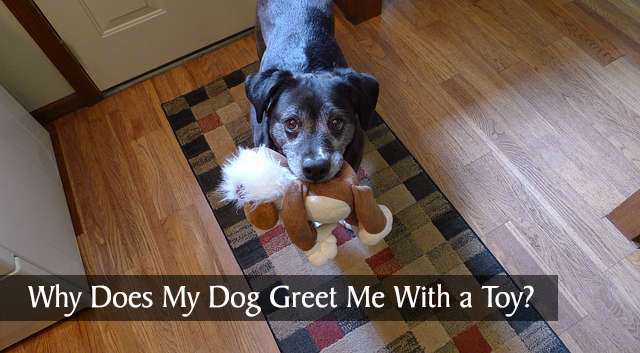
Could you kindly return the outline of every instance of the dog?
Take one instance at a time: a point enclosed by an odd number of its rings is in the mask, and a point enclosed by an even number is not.
[[[252,106],[250,118],[254,144],[266,146],[284,155],[293,174],[305,182],[324,182],[330,180],[340,171],[344,160],[357,170],[362,159],[364,144],[364,129],[372,117],[378,98],[379,86],[375,77],[349,68],[342,52],[335,39],[332,6],[330,0],[259,0],[257,6],[256,36],[260,68],[258,72],[247,76],[245,83],[246,95]]]

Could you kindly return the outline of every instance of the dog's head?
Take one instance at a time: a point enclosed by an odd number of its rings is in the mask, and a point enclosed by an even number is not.
[[[286,156],[291,170],[301,180],[312,182],[320,182],[328,180],[335,176],[341,168],[344,159],[357,168],[361,158],[364,140],[362,128],[368,124],[376,105],[378,96],[378,83],[374,77],[348,68],[338,68],[331,71],[308,73],[295,73],[279,70],[269,70],[248,76],[246,82],[246,93],[253,106],[255,115],[252,119],[254,142],[274,148]]]

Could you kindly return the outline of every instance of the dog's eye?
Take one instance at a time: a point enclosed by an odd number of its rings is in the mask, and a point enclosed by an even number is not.
[[[344,120],[339,118],[334,118],[329,121],[329,126],[331,130],[336,131],[341,131],[344,125]]]
[[[293,118],[288,118],[290,119],[285,120],[284,124],[287,131],[288,130],[290,132],[295,132],[299,127],[299,123],[297,119]]]

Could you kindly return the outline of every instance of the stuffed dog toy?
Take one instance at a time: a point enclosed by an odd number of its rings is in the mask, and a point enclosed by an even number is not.
[[[302,250],[313,265],[320,266],[337,255],[336,237],[331,233],[338,223],[342,223],[356,233],[361,241],[367,245],[374,245],[390,233],[392,224],[392,214],[386,206],[377,204],[370,187],[357,185],[357,175],[348,163],[344,162],[338,174],[331,180],[320,183],[309,183],[298,180],[288,169],[286,158],[277,152],[263,146],[255,149],[241,149],[237,155],[229,160],[222,169],[223,180],[219,188],[225,201],[235,202],[239,208],[243,208],[249,222],[257,228],[263,230],[271,229],[281,220],[293,244]]]

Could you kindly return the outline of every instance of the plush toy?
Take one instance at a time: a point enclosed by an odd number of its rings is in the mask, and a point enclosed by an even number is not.
[[[273,228],[281,220],[293,244],[302,250],[313,265],[322,265],[337,255],[336,239],[332,232],[339,222],[353,230],[365,245],[374,245],[390,233],[392,225],[392,214],[386,206],[377,204],[369,187],[357,185],[357,176],[349,164],[344,162],[340,172],[331,180],[321,183],[308,183],[299,180],[289,171],[285,156],[265,147],[252,149],[242,149],[226,163],[222,170],[223,180],[219,189],[225,200],[235,202],[238,207],[243,208],[249,222],[259,229],[266,230]]]

